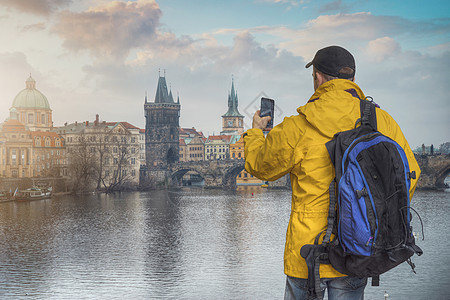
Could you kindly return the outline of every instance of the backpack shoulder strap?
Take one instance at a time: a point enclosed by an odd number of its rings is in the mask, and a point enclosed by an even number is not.
[[[361,124],[366,125],[370,125],[375,130],[377,130],[376,108],[376,107],[373,101],[373,97],[368,96],[364,99],[360,99]]]

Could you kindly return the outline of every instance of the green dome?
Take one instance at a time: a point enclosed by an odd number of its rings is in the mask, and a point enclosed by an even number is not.
[[[50,106],[46,96],[36,89],[36,81],[30,76],[27,80],[25,89],[18,93],[13,102],[12,107],[17,108],[31,108],[46,109],[50,109]]]

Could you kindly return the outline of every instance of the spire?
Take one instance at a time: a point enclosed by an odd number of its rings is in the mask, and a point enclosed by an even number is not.
[[[162,78],[160,68],[159,71],[159,76],[156,94],[154,103],[174,103],[174,101],[171,89],[169,94],[165,77],[166,73],[166,70],[164,70],[164,75]]]
[[[231,92],[229,92],[228,97],[228,110],[226,114],[223,116],[229,116],[244,117],[239,113],[238,108],[238,97],[234,87],[234,77],[232,74],[232,83]]]
[[[170,91],[169,93],[168,100],[171,102],[169,103],[174,103],[174,101],[171,89],[170,87]]]
[[[178,91],[177,94],[177,104],[180,104],[179,93]]]
[[[148,103],[147,95],[147,91],[145,91],[145,103]]]

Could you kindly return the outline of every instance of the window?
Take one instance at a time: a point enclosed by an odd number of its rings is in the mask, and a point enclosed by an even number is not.
[[[51,143],[50,137],[49,139],[48,136],[45,140],[45,145],[46,147],[50,147]]]
[[[42,114],[41,117],[41,123],[44,124],[45,124],[45,114]]]
[[[132,143],[135,143],[136,142],[136,138],[134,137],[132,137],[131,140]]]
[[[16,165],[16,163],[17,155],[16,150],[12,150],[11,153],[12,165]]]
[[[131,158],[131,164],[134,165],[136,164],[136,159],[135,158]]]
[[[136,175],[136,170],[133,169],[131,172],[131,174],[134,178]]]

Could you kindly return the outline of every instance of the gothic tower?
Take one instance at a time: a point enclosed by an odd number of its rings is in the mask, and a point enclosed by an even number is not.
[[[149,102],[146,94],[144,107],[146,120],[145,135],[145,141],[146,163],[148,170],[158,170],[167,169],[168,166],[179,161],[179,127],[180,107],[179,96],[176,103],[173,98],[172,91],[168,92],[165,76],[163,77],[159,76],[157,88],[154,102]]]
[[[221,134],[225,134],[229,135],[236,134],[242,134],[244,131],[243,122],[244,116],[239,113],[238,108],[238,99],[237,92],[235,92],[234,83],[234,79],[232,79],[231,93],[228,94],[228,110],[222,117],[223,122],[222,123],[222,130]]]

